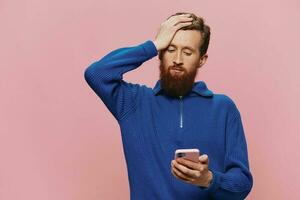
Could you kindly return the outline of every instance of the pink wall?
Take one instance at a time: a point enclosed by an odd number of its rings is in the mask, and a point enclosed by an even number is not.
[[[25,1],[1,0],[0,5],[0,179],[0,200],[68,200],[129,199],[127,174],[118,124],[102,103],[91,90],[84,80],[83,73],[87,66],[115,48],[139,44],[149,39],[154,39],[160,23],[170,15],[178,11],[190,11],[204,17],[212,28],[212,35],[208,61],[199,73],[198,79],[205,80],[210,88],[217,93],[225,93],[234,99],[242,114],[248,144],[251,169],[254,177],[254,187],[247,200],[265,199],[279,200],[283,199],[296,200],[300,198],[297,186],[300,182],[300,174],[298,168],[300,163],[299,148],[299,103],[300,99],[299,80],[295,78],[300,72],[299,68],[300,2],[296,0],[285,0],[217,1],[157,1],[127,1],[95,0],[79,1],[29,0]],[[156,57],[135,71],[126,74],[125,80],[153,86],[158,77],[158,58]]]

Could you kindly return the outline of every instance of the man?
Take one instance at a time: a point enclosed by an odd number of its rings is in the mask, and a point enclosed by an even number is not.
[[[130,187],[130,200],[181,200],[218,199],[227,200],[244,199],[251,190],[253,182],[249,167],[246,142],[240,114],[234,103],[228,96],[221,94],[214,94],[203,81],[194,82],[198,69],[205,64],[208,57],[206,52],[208,47],[210,35],[210,28],[205,24],[203,19],[192,14],[184,13],[176,13],[162,23],[154,41],[149,40],[137,46],[122,48],[113,51],[89,66],[85,71],[85,78],[89,85],[102,100],[120,125]],[[146,61],[158,55],[160,60],[160,78],[153,89],[143,85],[129,83],[123,80],[123,74],[136,68]],[[174,160],[174,153],[176,149],[191,149],[196,148],[200,150],[199,162],[195,162],[182,158]]]

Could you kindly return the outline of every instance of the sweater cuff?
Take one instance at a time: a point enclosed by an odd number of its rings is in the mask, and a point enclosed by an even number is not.
[[[158,52],[155,45],[154,44],[152,40],[147,40],[147,41],[141,44],[140,46],[143,48],[146,55],[149,59],[153,57],[158,55]]]
[[[220,181],[222,174],[220,172],[210,169],[211,173],[212,171],[213,176],[212,180],[209,186],[210,187],[203,188],[205,187],[200,187],[204,190],[202,191],[206,191],[211,194],[216,192],[219,187],[220,183]]]

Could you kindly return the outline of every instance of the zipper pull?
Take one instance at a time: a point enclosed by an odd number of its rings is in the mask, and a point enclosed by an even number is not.
[[[183,103],[182,96],[179,96],[180,100],[180,128],[183,128]]]

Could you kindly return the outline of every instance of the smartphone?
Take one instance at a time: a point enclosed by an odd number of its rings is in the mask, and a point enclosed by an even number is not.
[[[200,153],[199,149],[177,149],[175,152],[175,159],[180,157],[190,160],[194,162],[199,162],[199,157]]]

